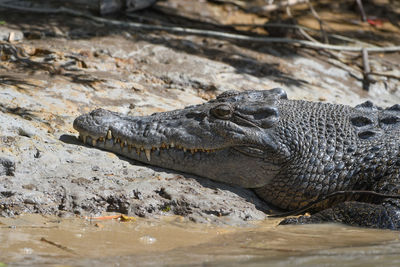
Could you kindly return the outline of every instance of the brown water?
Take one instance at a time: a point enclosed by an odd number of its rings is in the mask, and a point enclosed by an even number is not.
[[[273,219],[255,223],[247,227],[218,226],[191,223],[180,217],[167,217],[156,220],[140,219],[123,223],[117,220],[98,221],[79,219],[62,219],[37,215],[25,215],[16,219],[0,218],[0,264],[13,265],[46,265],[50,266],[65,265],[73,266],[106,265],[110,266],[145,265],[238,265],[255,266],[264,265],[285,266],[289,265],[304,266],[327,266],[343,264],[349,266],[375,266],[379,264],[393,266],[400,264],[400,232],[349,227],[340,225],[277,226],[278,220]]]

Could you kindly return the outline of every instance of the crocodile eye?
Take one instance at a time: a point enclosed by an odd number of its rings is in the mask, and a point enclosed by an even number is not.
[[[222,104],[215,107],[214,107],[210,110],[211,114],[220,119],[229,119],[231,116],[233,111],[230,105],[224,104]]]

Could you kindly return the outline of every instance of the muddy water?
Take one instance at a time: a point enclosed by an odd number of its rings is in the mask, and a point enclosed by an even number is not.
[[[191,223],[180,217],[168,217],[150,220],[138,219],[133,221],[123,222],[116,220],[99,221],[86,219],[61,219],[54,217],[45,217],[37,215],[26,215],[15,219],[0,218],[0,264],[12,265],[59,265],[84,266],[105,264],[117,266],[138,265],[200,265],[205,264],[258,266],[268,264],[281,266],[293,265],[314,266],[338,264],[373,266],[377,264],[393,265],[400,264],[400,233],[395,231],[363,229],[336,225],[278,226],[278,220],[267,220],[254,223],[246,227],[219,226]]]

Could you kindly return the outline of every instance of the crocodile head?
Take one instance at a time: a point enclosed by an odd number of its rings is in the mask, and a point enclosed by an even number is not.
[[[286,93],[281,89],[277,88],[268,91],[226,92],[220,95],[215,99],[200,105],[190,106],[185,109],[159,113],[148,116],[126,116],[102,109],[98,109],[78,117],[74,122],[74,127],[80,134],[80,138],[83,142],[99,148],[117,153],[126,157],[153,165],[176,170],[192,173],[215,180],[250,188],[256,188],[264,186],[282,168],[282,164],[290,155],[288,147],[281,139],[285,134],[277,134],[279,120],[279,102],[287,100]]]

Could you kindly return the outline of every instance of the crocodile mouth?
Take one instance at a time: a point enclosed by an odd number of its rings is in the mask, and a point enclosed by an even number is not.
[[[89,134],[85,135],[80,131],[78,139],[84,143],[92,146],[106,150],[110,150],[126,156],[130,156],[134,158],[140,158],[143,152],[148,162],[150,162],[153,154],[159,152],[168,150],[172,150],[181,151],[188,154],[194,155],[197,153],[214,153],[218,151],[225,149],[223,148],[189,148],[177,143],[172,142],[168,143],[154,144],[150,149],[148,145],[143,145],[130,143],[127,139],[113,135],[112,131],[108,130],[104,135],[105,136],[95,137]]]
[[[109,129],[103,127],[103,131],[97,131],[91,135],[87,130],[79,131],[79,139],[84,143],[99,149],[117,154],[129,159],[160,167],[194,174],[221,182],[232,184],[249,188],[256,188],[265,185],[266,179],[264,174],[267,166],[263,158],[263,152],[259,149],[259,155],[252,157],[251,156],[257,148],[253,148],[241,145],[239,146],[225,146],[217,148],[203,148],[188,147],[190,143],[185,146],[177,141],[164,140],[152,145],[148,143],[133,143],[131,137],[125,137]],[[256,171],[260,163],[264,163],[262,171]],[[240,166],[238,169],[233,168]]]

